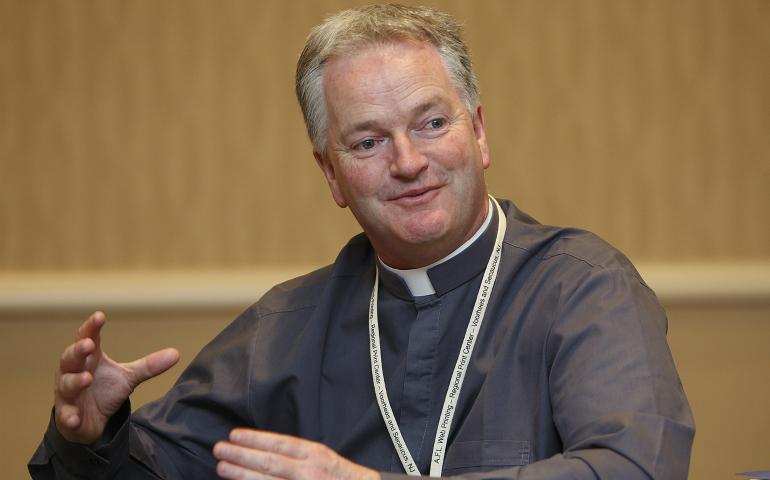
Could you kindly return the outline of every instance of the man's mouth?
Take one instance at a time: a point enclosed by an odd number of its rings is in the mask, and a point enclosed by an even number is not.
[[[437,194],[441,186],[426,186],[408,190],[393,197],[391,200],[406,203],[418,202],[424,199],[432,198],[436,194]]]

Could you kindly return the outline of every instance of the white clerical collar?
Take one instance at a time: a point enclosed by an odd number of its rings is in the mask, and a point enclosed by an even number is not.
[[[427,273],[429,269],[449,260],[462,252],[475,242],[487,229],[493,215],[491,200],[488,200],[488,212],[484,222],[472,237],[451,253],[443,258],[434,263],[424,267],[405,270],[395,269],[387,265],[381,261],[382,265],[388,270],[398,275],[404,280],[413,296],[422,296],[435,294],[435,290]]]

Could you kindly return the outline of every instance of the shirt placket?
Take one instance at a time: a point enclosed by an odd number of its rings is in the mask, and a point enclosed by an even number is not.
[[[435,406],[435,388],[438,348],[442,318],[442,301],[434,295],[415,298],[417,317],[411,329],[407,353],[402,402],[399,424],[404,440],[421,472],[426,475],[429,462],[429,455],[421,455],[425,445],[432,445],[435,432],[431,433],[428,429],[430,415]],[[396,455],[395,461],[401,463]]]

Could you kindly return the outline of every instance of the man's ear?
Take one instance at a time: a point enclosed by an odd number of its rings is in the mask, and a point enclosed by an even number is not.
[[[314,157],[319,166],[322,170],[325,176],[333,197],[339,207],[344,208],[348,205],[343,196],[339,186],[333,164],[328,157],[320,153],[314,148],[313,153]]]
[[[479,145],[482,156],[482,164],[484,169],[487,169],[490,165],[490,159],[489,150],[486,138],[485,129],[485,124],[482,106],[479,104],[477,108],[476,116],[473,120],[474,132]]]

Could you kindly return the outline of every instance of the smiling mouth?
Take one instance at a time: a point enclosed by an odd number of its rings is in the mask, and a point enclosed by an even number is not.
[[[432,186],[408,191],[396,196],[391,200],[404,203],[411,203],[421,201],[421,200],[430,198],[436,194],[437,194],[441,186]]]

